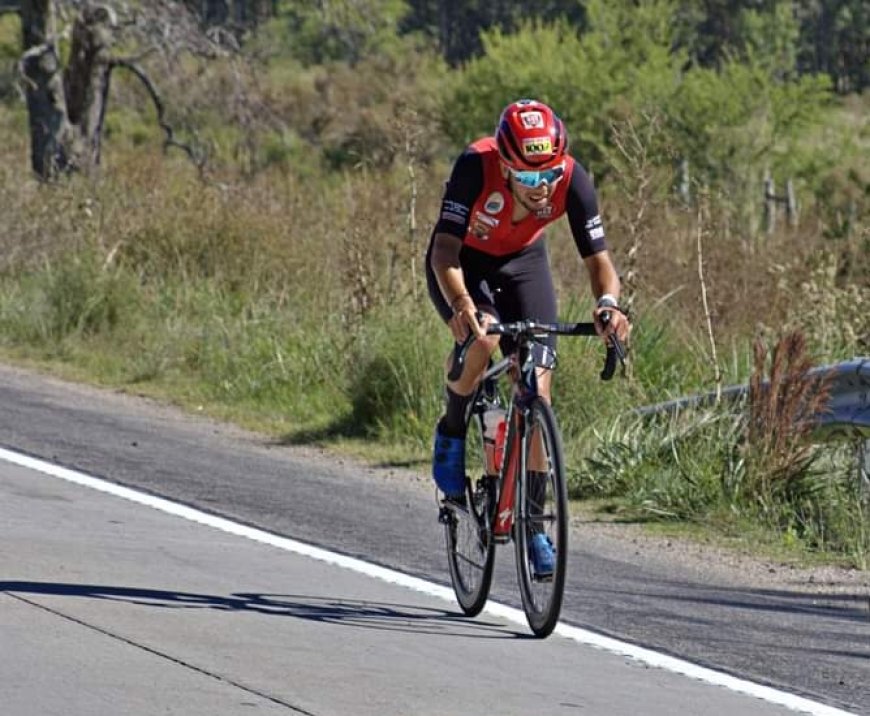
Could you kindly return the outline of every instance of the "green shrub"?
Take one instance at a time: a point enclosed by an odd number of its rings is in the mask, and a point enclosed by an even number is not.
[[[645,514],[662,517],[699,520],[720,508],[725,498],[725,487],[731,480],[731,472],[737,468],[733,456],[734,447],[742,431],[742,424],[726,411],[704,410],[690,411],[652,419],[626,416],[614,419],[606,430],[595,434],[598,442],[594,452],[570,473],[569,488],[573,497],[613,497],[622,499],[627,505]]]
[[[97,256],[89,252],[61,256],[58,261],[47,264],[45,268],[11,280],[8,276],[3,282],[7,287],[2,306],[2,319],[6,327],[5,332],[25,340],[33,340],[46,344],[57,343],[71,336],[87,337],[102,334],[110,334],[138,310],[139,296],[135,278],[123,271],[101,265]]]
[[[352,409],[352,422],[362,434],[377,437],[387,442],[408,440],[416,444],[428,444],[435,423],[443,408],[443,360],[450,345],[447,332],[433,310],[426,306],[424,314],[408,310],[408,306],[383,311],[371,317],[354,337],[348,369],[348,388]]]

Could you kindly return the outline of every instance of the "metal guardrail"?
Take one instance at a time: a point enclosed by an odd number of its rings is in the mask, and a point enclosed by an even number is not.
[[[858,474],[862,484],[870,491],[870,357],[860,357],[836,364],[813,369],[810,374],[831,373],[828,402],[825,409],[816,414],[818,435],[826,437],[842,436],[858,439],[857,452]],[[647,416],[666,413],[675,413],[683,409],[715,404],[716,392],[704,394],[686,397],[635,409],[636,414]],[[746,398],[749,390],[747,384],[724,388],[721,394],[722,400],[734,402]]]
[[[829,366],[821,366],[810,371],[810,375],[831,373],[831,382],[829,390],[829,400],[825,410],[819,413],[817,417],[819,427],[826,429],[840,428],[870,435],[870,357],[861,357]],[[682,409],[714,404],[716,400],[716,392],[681,398],[649,406],[637,408],[635,412],[640,415],[650,415],[676,412]],[[735,401],[745,398],[748,394],[748,385],[729,386],[722,390],[721,398],[726,401]]]

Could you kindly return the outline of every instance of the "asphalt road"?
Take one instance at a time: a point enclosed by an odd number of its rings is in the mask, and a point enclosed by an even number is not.
[[[494,684],[504,684],[508,694],[495,701],[502,713],[555,713],[567,708],[587,713],[781,713],[781,708],[580,646],[561,638],[523,640],[524,628],[483,615],[478,621],[458,620],[456,607],[346,574],[318,574],[323,566],[263,555],[263,549],[211,534],[207,527],[183,525],[107,496],[82,495],[83,488],[20,475],[20,469],[0,475],[0,632],[15,648],[0,653],[0,703],[40,704],[43,709],[3,711],[10,714],[103,713],[96,705],[61,712],[74,686],[117,666],[111,688],[95,697],[110,705],[113,695],[134,705],[113,713],[140,713],[135,699],[183,690],[187,705],[169,713],[241,713],[240,707],[216,709],[212,702],[248,693],[259,708],[297,709],[300,713],[480,713]],[[386,473],[328,461],[133,398],[47,380],[15,369],[0,368],[0,444],[250,525],[445,584],[444,550],[431,491]],[[603,557],[577,543],[572,546],[564,621],[859,714],[870,714],[870,616],[867,593],[809,595],[797,590],[758,590],[691,579],[681,572]],[[493,599],[518,606],[511,554],[501,552]],[[129,678],[140,668],[124,646],[163,661],[142,685]],[[346,629],[321,629],[330,619],[312,617],[337,600],[350,604],[351,617],[335,617]],[[226,611],[257,618],[276,609],[297,619],[259,619],[226,625]],[[42,672],[57,702],[33,702],[39,683],[33,672]],[[185,550],[155,549],[152,543],[178,531]],[[179,671],[211,676],[212,686],[185,686]],[[257,595],[279,595],[280,606],[259,610]],[[330,691],[353,693],[354,709]],[[64,670],[81,655],[88,655],[79,671]],[[190,600],[209,607],[168,609]],[[527,702],[528,694],[538,694],[537,709]],[[466,686],[463,699],[455,693],[457,683]],[[423,628],[395,628],[409,621]],[[236,646],[223,629],[243,642]]]

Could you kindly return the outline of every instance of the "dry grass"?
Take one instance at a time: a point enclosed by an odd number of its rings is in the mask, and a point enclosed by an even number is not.
[[[778,497],[794,497],[797,484],[804,480],[818,450],[809,439],[820,415],[828,404],[831,375],[830,371],[812,371],[813,364],[807,352],[806,340],[800,332],[791,332],[780,339],[774,347],[770,359],[768,349],[760,338],[754,343],[754,368],[749,385],[749,416],[746,436],[749,462],[749,468],[744,486],[745,495],[769,510]]]

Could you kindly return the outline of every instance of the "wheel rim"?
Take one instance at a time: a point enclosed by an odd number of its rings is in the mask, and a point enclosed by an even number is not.
[[[562,600],[567,549],[567,519],[563,480],[561,447],[552,417],[544,407],[529,412],[528,428],[532,435],[536,435],[542,452],[532,456],[533,449],[529,447],[528,466],[536,470],[529,470],[522,481],[517,512],[517,563],[524,607],[530,625],[538,636],[545,636],[551,632],[557,622]],[[530,552],[532,539],[537,534],[544,534],[549,538],[555,553],[553,573],[545,577],[536,574]],[[531,437],[528,442],[530,446],[535,440]]]
[[[479,420],[474,415],[470,421],[465,443],[466,449],[466,469],[469,474],[481,477],[475,481],[470,500],[466,496],[466,505],[449,505],[449,519],[445,526],[450,574],[458,601],[466,614],[475,615],[482,609],[487,598],[492,577],[494,548],[481,524],[493,489],[488,477],[483,479],[483,444]]]
[[[446,531],[450,573],[457,598],[466,615],[476,615],[483,607],[489,592],[494,561],[494,546],[480,527],[472,508],[478,516],[482,514],[487,501],[487,486],[481,483],[476,488],[472,503],[473,507],[453,505],[449,508],[450,514],[446,527]]]

